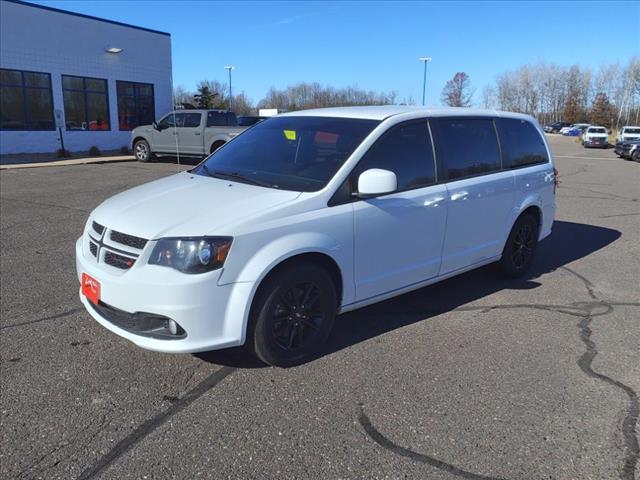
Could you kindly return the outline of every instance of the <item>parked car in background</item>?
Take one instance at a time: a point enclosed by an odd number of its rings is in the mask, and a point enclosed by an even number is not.
[[[137,160],[144,162],[150,161],[156,156],[173,156],[178,155],[193,157],[204,157],[219,148],[247,128],[238,125],[236,115],[232,112],[217,110],[177,110],[166,115],[151,125],[140,126],[134,129],[131,134],[132,149]]]
[[[557,173],[544,134],[535,120],[527,115],[487,110],[383,106],[332,108],[287,113],[255,125],[194,168],[129,190],[108,199],[92,211],[75,247],[80,299],[91,316],[106,328],[144,348],[157,351],[192,353],[246,344],[267,365],[290,366],[314,357],[327,340],[337,315],[390,298],[494,262],[507,277],[522,276],[531,268],[539,241],[550,235],[556,210]]]
[[[270,117],[254,116],[239,116],[238,119],[238,125],[241,126],[247,127],[255,124],[268,118]]]
[[[562,128],[568,127],[572,125],[571,124],[567,122],[553,122],[555,123],[548,124],[544,126],[544,131],[547,133],[553,133],[555,134],[560,132]]]
[[[569,131],[575,129],[585,128],[589,126],[589,124],[583,123],[575,123],[577,124],[572,124],[569,126],[564,127],[559,130],[559,134],[560,133],[564,135],[565,134]]]
[[[617,155],[622,158],[636,161],[640,161],[640,157],[639,156],[640,152],[639,148],[640,140],[635,140],[631,141],[617,142],[614,150]]]
[[[567,130],[562,134],[565,136],[581,136],[588,127],[588,125],[583,125],[581,126],[574,126]]]
[[[591,126],[586,128],[583,134],[582,139],[583,147],[597,147],[604,148],[608,147],[608,133],[606,128],[601,126]]]
[[[619,130],[616,138],[617,142],[640,140],[640,126],[624,126]]]

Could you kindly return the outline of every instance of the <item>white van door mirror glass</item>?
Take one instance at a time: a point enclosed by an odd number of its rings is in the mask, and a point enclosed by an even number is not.
[[[358,197],[370,197],[395,192],[397,189],[397,178],[395,173],[388,170],[374,168],[365,171],[358,177]]]

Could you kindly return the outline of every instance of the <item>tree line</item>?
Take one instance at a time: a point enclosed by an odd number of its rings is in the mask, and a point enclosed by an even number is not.
[[[535,117],[542,124],[560,121],[575,123],[584,122],[611,127],[640,123],[640,57],[633,57],[624,65],[617,63],[600,65],[596,70],[578,65],[566,66],[543,62],[523,65],[513,70],[506,71],[498,75],[493,83],[484,87],[478,100],[469,75],[464,72],[457,72],[446,84],[441,94],[441,102],[445,105],[461,107],[479,106],[485,108],[526,113]],[[205,80],[198,83],[196,92],[190,92],[179,86],[174,91],[174,105],[188,107],[230,109],[241,115],[256,114],[258,108],[274,108],[287,111],[336,106],[399,104],[396,92],[377,92],[364,90],[354,86],[339,88],[313,83],[301,83],[280,89],[272,87],[263,99],[255,104],[242,92],[229,98],[227,84],[214,80]],[[403,99],[401,104],[414,104],[413,99]]]
[[[640,57],[632,57],[626,65],[615,64],[602,64],[595,70],[577,65],[565,67],[547,63],[528,64],[498,75],[494,84],[486,86],[482,92],[481,107],[496,109],[526,113],[536,117],[542,124],[557,121],[565,121],[573,123],[586,122],[611,127],[618,127],[631,124],[638,125],[640,121]]]
[[[181,108],[230,109],[239,115],[256,114],[258,108],[276,108],[283,111],[292,111],[313,108],[340,106],[395,104],[397,100],[396,92],[381,92],[367,91],[354,86],[339,88],[324,86],[318,83],[301,83],[281,89],[273,87],[269,90],[264,98],[255,104],[242,92],[229,98],[228,85],[214,80],[206,80],[198,83],[196,92],[190,92],[180,86],[174,89],[174,107]]]

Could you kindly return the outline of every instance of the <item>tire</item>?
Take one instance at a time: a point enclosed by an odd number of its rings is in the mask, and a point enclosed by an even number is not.
[[[510,278],[516,278],[525,274],[530,268],[534,258],[538,242],[538,222],[536,218],[533,214],[525,213],[518,218],[513,227],[510,233],[502,253],[502,259],[497,263],[502,274]]]
[[[261,286],[254,300],[251,311],[251,319],[252,331],[248,332],[249,345],[257,357],[265,363],[273,366],[288,367],[302,363],[318,353],[326,341],[332,329],[337,310],[337,301],[336,290],[330,275],[321,267],[312,263],[301,263],[285,267],[269,276]]]
[[[640,162],[640,149],[636,148],[636,150],[632,153],[631,158],[632,160],[636,162]]]
[[[212,145],[210,149],[210,153],[213,153],[218,149],[223,146],[226,142],[222,141],[218,141],[213,144]]]
[[[137,160],[141,162],[148,162],[152,160],[154,156],[147,141],[145,140],[139,140],[135,142],[133,150],[134,151],[134,155]]]

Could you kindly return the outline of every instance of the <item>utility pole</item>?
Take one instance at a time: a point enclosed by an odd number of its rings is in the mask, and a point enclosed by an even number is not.
[[[426,82],[427,68],[427,64],[433,59],[430,57],[420,57],[419,60],[425,63],[424,64],[423,85],[422,103],[423,107],[425,105],[426,97]]]
[[[229,81],[229,103],[228,110],[231,111],[232,109],[232,99],[233,101],[232,92],[232,77],[231,73],[235,68],[236,67],[232,65],[228,65],[224,67],[228,71]]]

